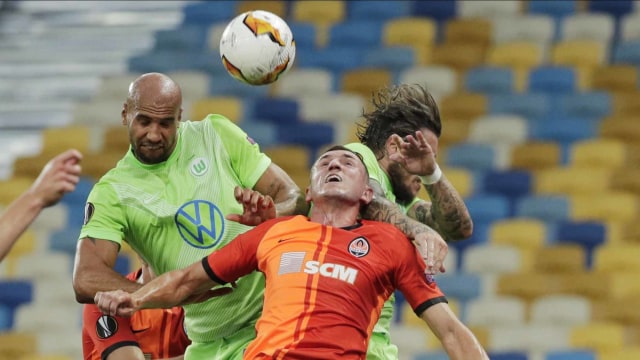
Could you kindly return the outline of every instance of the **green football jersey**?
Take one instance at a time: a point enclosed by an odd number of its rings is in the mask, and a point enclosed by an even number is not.
[[[175,151],[164,163],[150,165],[144,164],[136,159],[131,150],[93,188],[88,198],[87,208],[92,210],[85,213],[85,224],[82,228],[79,238],[90,237],[109,240],[120,244],[125,241],[159,274],[188,266],[227,244],[237,235],[246,231],[249,227],[225,219],[225,214],[242,213],[243,207],[234,198],[234,186],[252,188],[272,162],[259,150],[259,146],[231,121],[220,115],[210,115],[205,119],[197,122],[185,121],[180,123]],[[265,282],[262,273],[255,272],[240,279],[231,294],[209,300],[203,303],[185,306],[185,326],[190,339],[197,342],[208,342],[230,335],[247,326],[253,327],[261,312]]]

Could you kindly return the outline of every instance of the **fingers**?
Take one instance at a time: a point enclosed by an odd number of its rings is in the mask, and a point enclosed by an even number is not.
[[[242,215],[240,214],[229,214],[225,216],[226,219],[232,221],[241,223],[242,221]]]
[[[131,304],[131,295],[128,293],[121,290],[115,290],[117,291],[103,292],[97,292],[94,298],[94,303],[104,314],[114,316],[131,316],[135,311]]]
[[[55,157],[54,160],[60,161],[61,162],[66,165],[67,164],[76,164],[80,162],[82,160],[83,156],[78,150],[74,149],[70,149]]]

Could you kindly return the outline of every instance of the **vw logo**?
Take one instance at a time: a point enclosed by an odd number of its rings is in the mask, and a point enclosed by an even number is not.
[[[211,248],[220,242],[224,233],[224,217],[220,209],[210,202],[202,200],[194,200],[186,203],[177,210],[175,217],[175,222],[183,240],[193,247],[205,249]]]

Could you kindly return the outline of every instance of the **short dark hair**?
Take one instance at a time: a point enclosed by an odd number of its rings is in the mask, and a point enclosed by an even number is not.
[[[378,158],[382,157],[382,152],[386,141],[393,133],[403,137],[413,134],[421,128],[427,128],[435,133],[438,138],[441,134],[442,128],[438,106],[433,97],[426,88],[418,84],[402,84],[381,89],[373,95],[371,101],[374,109],[370,112],[363,112],[364,121],[357,124],[356,134],[360,142],[370,148]]]
[[[333,145],[318,155],[318,158],[324,154],[331,151],[336,151],[340,150],[349,152],[357,156],[358,159],[360,160],[364,167],[367,177],[368,179],[369,177],[369,172],[367,167],[361,154],[341,145]]]

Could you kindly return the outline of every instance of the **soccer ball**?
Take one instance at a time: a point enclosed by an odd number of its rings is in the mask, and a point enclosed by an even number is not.
[[[260,10],[254,10],[239,15],[228,24],[223,33],[220,42],[220,54],[222,62],[229,74],[238,80],[253,85],[262,85],[274,82],[292,66],[295,56],[295,44],[292,32],[284,20],[272,13]]]

